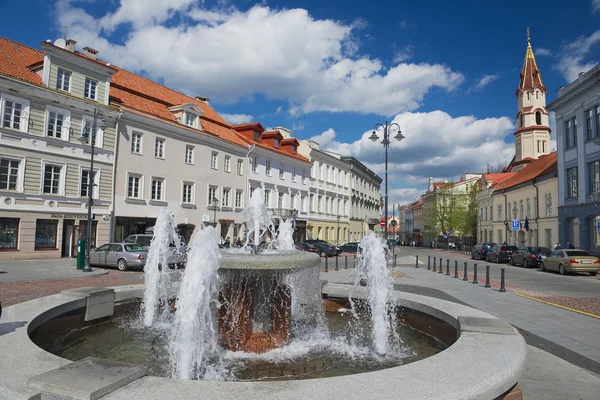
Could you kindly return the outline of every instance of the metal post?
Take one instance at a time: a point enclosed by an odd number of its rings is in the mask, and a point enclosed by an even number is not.
[[[335,260],[335,271],[339,271],[339,267],[338,262],[339,257],[337,254]]]
[[[455,260],[454,279],[455,278],[459,278],[458,273],[458,261]]]
[[[431,256],[428,256],[428,265],[427,270],[431,270]]]
[[[416,264],[415,268],[419,268],[418,264],[419,260],[419,256],[417,254],[416,256]]]
[[[346,254],[345,259],[345,265],[344,269],[348,269],[348,257]]]
[[[464,270],[463,281],[468,281],[468,271],[467,262],[464,262]]]
[[[438,271],[441,275],[443,272],[443,261],[441,257],[440,258],[440,262],[439,271]]]
[[[477,264],[474,264],[474,278],[472,283],[474,284],[478,284],[477,273]]]
[[[90,160],[90,170],[88,174],[87,191],[88,189],[88,201],[86,239],[86,254],[85,265],[81,272],[92,272],[90,261],[91,244],[93,220],[92,219],[93,196],[94,178],[94,164],[95,142],[95,137],[97,132],[98,118],[100,112],[95,108],[94,113],[93,122],[91,131],[87,140],[90,142],[91,155]]]
[[[449,267],[449,259],[447,259],[446,271],[446,275],[449,276],[450,276]]]
[[[433,259],[433,272],[436,272],[437,270],[436,266],[437,262],[437,258],[435,256]]]
[[[393,267],[396,267],[397,265],[397,257],[394,253],[393,258]]]
[[[328,272],[328,258],[326,255],[325,260],[325,271],[323,272]]]
[[[506,292],[505,287],[505,268],[501,268],[501,285],[499,291],[500,292]]]
[[[484,287],[486,288],[490,288],[491,287],[490,282],[490,266],[488,265],[486,265],[486,282]]]
[[[388,129],[388,125],[387,120],[384,129],[384,137],[383,142],[385,150],[385,233],[384,235],[386,246],[388,242],[388,154],[389,140],[388,136],[389,134]]]
[[[353,263],[353,268],[357,267],[356,266],[356,256],[354,256]]]

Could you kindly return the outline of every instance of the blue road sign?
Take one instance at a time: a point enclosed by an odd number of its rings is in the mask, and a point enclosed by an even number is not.
[[[520,230],[520,221],[516,219],[514,220],[512,220],[512,229],[513,231],[517,231]]]
[[[597,221],[597,230],[600,234],[600,221]]]

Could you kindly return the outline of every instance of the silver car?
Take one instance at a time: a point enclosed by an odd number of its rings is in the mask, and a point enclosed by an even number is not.
[[[179,267],[185,267],[187,259],[187,247],[185,246],[183,238],[180,237],[181,246],[179,252],[178,252],[174,243],[170,244],[168,251],[167,258],[167,263],[170,268]],[[135,234],[127,237],[124,241],[124,243],[132,243],[138,244],[144,246],[148,251],[153,238],[153,234]]]
[[[108,243],[98,248],[92,249],[90,253],[90,265],[116,267],[121,271],[126,271],[131,268],[143,268],[146,262],[147,256],[147,251],[145,247],[141,245],[128,243]]]

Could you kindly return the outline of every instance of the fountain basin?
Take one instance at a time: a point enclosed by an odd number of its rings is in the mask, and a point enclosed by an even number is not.
[[[293,250],[281,251],[283,250],[269,251],[251,255],[243,252],[233,250],[221,250],[222,259],[220,265],[220,270],[230,270],[228,269],[257,271],[264,270],[294,270],[308,268],[320,267],[320,258],[317,254]]]
[[[377,398],[444,399],[495,399],[507,392],[517,383],[523,372],[527,351],[525,342],[515,329],[487,313],[455,303],[414,294],[393,292],[399,306],[434,316],[455,328],[457,339],[449,348],[431,357],[406,365],[368,373],[307,381],[263,382],[212,382],[175,380],[170,378],[144,377],[107,395],[108,400],[139,398],[161,400],[174,397],[224,399],[236,398],[255,399],[277,399],[336,398],[353,399]],[[42,324],[57,316],[86,306],[84,298],[75,299],[61,295],[53,295],[4,308],[2,324],[10,330],[0,337],[0,370],[12,372],[0,375],[0,393],[12,399],[28,399],[40,392],[27,386],[26,381],[43,372],[72,363],[38,348],[29,338],[29,334]],[[355,298],[364,298],[366,291],[343,285],[323,285],[323,293],[332,298],[348,298],[350,291]],[[115,287],[115,299],[120,300],[140,297],[143,293],[144,285]]]

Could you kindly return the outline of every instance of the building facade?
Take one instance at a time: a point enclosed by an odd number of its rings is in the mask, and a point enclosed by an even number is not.
[[[319,143],[305,140],[300,142],[299,153],[312,161],[309,202],[309,215],[307,229],[307,239],[322,239],[334,244],[342,244],[348,242],[349,224],[350,190],[349,185],[349,175],[350,165],[343,161],[339,155],[319,149]]]
[[[412,203],[401,205],[399,208],[400,218],[399,222],[400,226],[400,236],[399,240],[402,242],[407,243],[412,240],[413,228],[413,217],[412,206],[416,202],[410,202]]]
[[[349,175],[351,194],[350,202],[348,236],[344,238],[349,242],[354,242],[362,240],[367,230],[375,230],[379,227],[379,223],[381,214],[381,188],[382,178],[375,173],[354,157],[341,157],[342,161],[349,165]]]
[[[568,240],[576,246],[596,253],[600,251],[600,239],[598,225],[600,218],[598,218],[600,201],[599,191],[600,185],[600,64],[588,71],[580,74],[578,78],[567,86],[559,89],[557,99],[550,104],[548,109],[555,112],[557,139],[558,167],[558,200],[559,242],[564,245]]]
[[[109,240],[115,151],[115,128],[119,115],[119,111],[108,104],[111,77],[115,72],[114,68],[97,60],[95,50],[86,47],[84,55],[74,51],[75,41],[62,41],[55,45],[49,42],[41,43],[42,52],[0,37],[0,51],[5,62],[0,62],[0,259],[40,259],[76,256],[78,239],[85,239],[87,223],[88,191],[91,187],[94,200],[93,207],[92,245]],[[95,142],[94,172],[90,172],[91,151],[90,138]],[[103,127],[93,132],[95,112],[101,112],[102,123],[95,125]]]

